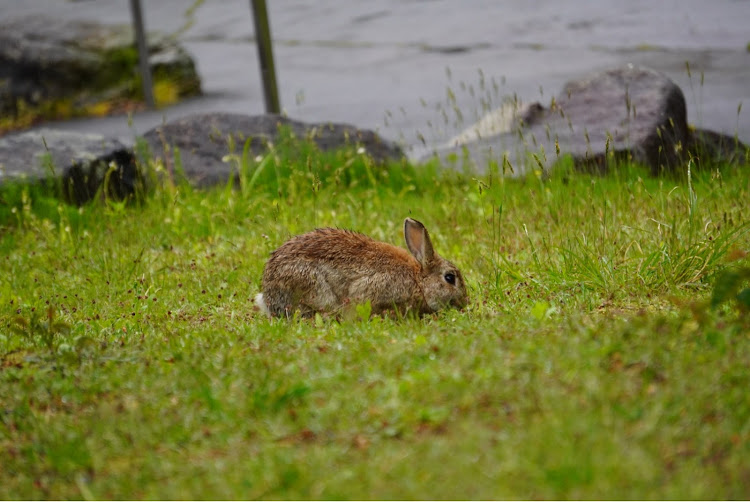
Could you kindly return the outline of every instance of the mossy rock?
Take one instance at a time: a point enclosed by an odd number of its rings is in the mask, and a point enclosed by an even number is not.
[[[84,21],[66,21],[36,16],[16,19],[0,25],[0,133],[27,127],[43,121],[83,116],[99,116],[136,109],[143,106],[141,80],[138,71],[138,55],[131,26],[105,25]],[[170,104],[181,98],[201,94],[200,80],[191,57],[173,40],[161,33],[149,34],[149,61],[152,68],[157,105]]]

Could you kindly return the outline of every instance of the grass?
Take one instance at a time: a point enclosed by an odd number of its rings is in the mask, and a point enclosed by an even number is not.
[[[129,203],[101,200],[75,209],[30,186],[3,187],[0,225],[0,498],[70,499],[235,498],[282,499],[678,498],[747,499],[750,495],[750,322],[744,300],[750,244],[748,165],[717,166],[692,174],[689,182],[649,177],[644,169],[629,164],[602,178],[581,174],[562,164],[548,178],[533,173],[521,180],[397,164],[380,169],[355,150],[327,153],[281,144],[266,159],[251,159],[246,153],[229,156],[240,174],[240,184],[200,192],[170,178],[141,200]],[[399,228],[407,214],[422,220],[431,232],[437,251],[460,266],[470,286],[470,307],[420,319],[267,320],[251,308],[266,258],[286,238],[319,226],[345,226],[403,246]]]

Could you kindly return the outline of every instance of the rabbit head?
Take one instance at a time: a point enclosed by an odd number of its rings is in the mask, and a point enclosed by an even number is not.
[[[420,281],[425,305],[421,308],[425,313],[435,312],[443,308],[451,306],[461,308],[468,304],[468,296],[463,276],[456,266],[449,261],[441,257],[435,252],[427,230],[422,223],[411,218],[406,218],[404,224],[404,236],[406,244],[410,252],[419,265]]]

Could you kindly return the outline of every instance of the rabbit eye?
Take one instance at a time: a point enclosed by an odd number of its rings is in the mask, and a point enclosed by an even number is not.
[[[445,281],[452,285],[456,284],[455,283],[455,280],[456,278],[454,274],[450,273],[446,273],[444,276]]]

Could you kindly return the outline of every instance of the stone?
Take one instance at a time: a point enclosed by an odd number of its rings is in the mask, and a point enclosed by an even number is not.
[[[178,148],[184,176],[196,187],[204,187],[226,182],[232,175],[233,166],[223,160],[229,152],[229,137],[234,141],[236,153],[242,153],[245,143],[249,140],[249,151],[254,156],[267,153],[269,141],[278,144],[280,128],[287,128],[296,138],[313,140],[322,151],[355,145],[363,147],[376,162],[403,159],[403,153],[398,146],[382,138],[374,132],[345,124],[323,123],[306,123],[277,115],[260,115],[254,116],[226,113],[208,113],[189,116],[168,122],[147,132],[143,136],[150,150],[150,155],[161,158],[165,165],[172,160],[164,157],[164,144],[171,149]]]
[[[41,16],[29,16],[3,22],[0,26],[0,113],[16,118],[25,113],[33,116],[27,121],[88,114],[93,105],[108,101],[114,112],[122,104],[117,101],[137,100],[141,92],[137,72],[138,57],[131,26],[107,25],[85,21],[69,21]],[[171,39],[158,33],[148,35],[150,61],[155,81],[168,80],[180,97],[200,95],[200,82],[194,63],[188,54]]]
[[[135,193],[141,183],[131,149],[116,140],[93,134],[86,134],[49,129],[39,129],[0,137],[0,185],[11,182],[32,183],[61,188],[64,198],[73,203],[82,204],[94,198],[106,179],[105,194],[122,200]]]
[[[681,171],[689,157],[701,148],[713,155],[728,153],[729,141],[717,141],[716,133],[693,131],[688,127],[685,100],[681,89],[665,75],[655,70],[630,65],[592,75],[567,83],[548,108],[536,103],[526,106],[515,105],[513,113],[508,112],[507,106],[498,110],[434,153],[440,158],[455,161],[460,158],[481,171],[492,162],[512,168],[514,174],[521,175],[530,167],[547,170],[563,155],[570,154],[576,166],[597,171],[607,170],[616,161],[627,158],[649,167],[653,174]],[[743,145],[735,141],[736,151],[743,151]],[[493,130],[488,125],[500,126]]]
[[[746,145],[739,141],[738,136],[732,136],[703,129],[690,130],[690,135],[688,151],[693,157],[699,166],[704,162],[710,165],[716,165],[717,163],[738,164],[750,164],[750,149]]]

